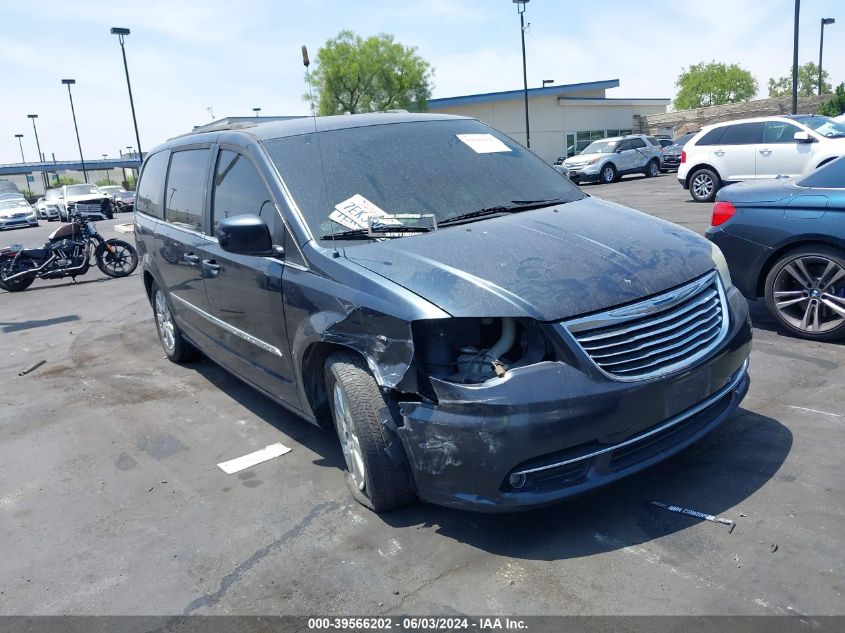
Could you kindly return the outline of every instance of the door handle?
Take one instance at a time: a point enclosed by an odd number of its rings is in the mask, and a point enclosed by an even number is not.
[[[216,277],[220,271],[221,267],[215,260],[211,259],[212,260],[203,260],[202,263],[203,270],[208,271],[210,277]]]
[[[195,264],[199,262],[199,257],[194,255],[193,253],[185,253],[187,254],[183,254],[182,260],[186,262],[191,264]]]
[[[759,153],[765,156],[771,155],[772,151],[773,150],[766,148],[759,150]]]
[[[713,152],[715,155],[720,157],[724,155],[726,151],[722,150],[717,150]]]

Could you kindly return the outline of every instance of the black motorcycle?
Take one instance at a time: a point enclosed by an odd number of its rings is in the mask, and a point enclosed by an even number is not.
[[[12,292],[26,290],[36,278],[53,279],[85,275],[90,266],[92,253],[99,269],[108,276],[118,278],[131,274],[137,266],[138,259],[135,247],[125,241],[114,239],[104,239],[98,232],[93,222],[79,213],[71,211],[70,222],[59,227],[50,235],[46,244],[40,249],[18,249],[7,247],[0,249],[0,288]]]

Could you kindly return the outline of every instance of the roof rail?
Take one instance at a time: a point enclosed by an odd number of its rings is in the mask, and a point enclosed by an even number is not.
[[[190,131],[167,139],[169,141],[190,136],[196,134],[200,134],[209,132],[213,132],[235,130],[255,127],[257,124],[253,122],[235,122],[231,123],[222,123],[210,126],[211,127],[197,126],[203,128],[199,130],[195,129]]]

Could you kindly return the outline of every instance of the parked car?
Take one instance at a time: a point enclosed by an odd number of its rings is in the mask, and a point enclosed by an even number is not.
[[[45,219],[49,221],[59,220],[59,213],[58,202],[60,195],[60,189],[55,188],[46,190],[44,197],[39,198],[35,205],[40,219]]]
[[[98,186],[98,189],[103,193],[109,196],[114,200],[116,195],[121,192],[126,191],[123,187],[119,185],[107,185],[105,186]]]
[[[22,195],[18,194],[17,197],[7,196],[0,199],[0,230],[24,227],[33,227],[39,225],[38,219],[36,211],[27,201]]]
[[[563,165],[568,169],[570,179],[574,182],[598,182],[607,184],[616,181],[624,175],[634,173],[642,173],[649,177],[658,176],[662,157],[662,149],[656,141],[652,143],[645,135],[629,135],[621,137],[613,137],[592,142],[580,153],[565,160]]]
[[[58,201],[58,207],[61,221],[69,222],[69,212],[74,209],[84,216],[94,219],[112,219],[114,206],[110,197],[99,190],[96,185],[87,183],[83,184],[66,185],[61,188]]]
[[[134,208],[136,196],[135,192],[133,191],[122,190],[114,195],[114,202],[116,210],[120,212],[127,211],[132,211]]]
[[[748,388],[747,365],[751,336],[746,302],[732,286],[720,250],[685,228],[589,196],[511,138],[471,118],[444,115],[387,113],[299,119],[177,137],[149,153],[141,173],[134,221],[143,281],[165,355],[175,363],[190,359],[197,349],[296,414],[337,430],[354,498],[379,512],[419,498],[440,504],[489,512],[547,504],[607,484],[674,454],[720,424],[736,408]]]
[[[673,145],[675,141],[671,139],[667,138],[658,138],[656,139],[661,146],[664,150],[669,147]]]
[[[845,113],[834,118],[834,122],[835,120],[838,124],[839,123],[845,124]]]
[[[0,194],[9,193],[19,193],[16,185],[12,182],[4,179],[0,179]]]
[[[784,176],[792,178],[804,175],[845,153],[845,125],[823,116],[811,115],[789,115],[748,119],[707,126],[687,143],[682,151],[678,179],[681,186],[689,190],[693,199],[700,202],[711,202],[721,186],[735,182]]]
[[[845,157],[841,157],[802,178],[734,184],[719,191],[707,237],[723,251],[736,287],[749,299],[765,297],[768,309],[785,330],[801,337],[818,340],[830,340],[845,337]]]
[[[671,171],[676,171],[680,165],[682,150],[687,142],[699,132],[695,131],[686,133],[674,140],[670,146],[663,149],[663,161],[660,170],[666,172]]]

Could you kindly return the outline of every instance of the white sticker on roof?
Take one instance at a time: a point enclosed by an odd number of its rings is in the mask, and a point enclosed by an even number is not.
[[[356,194],[349,198],[335,205],[335,210],[329,216],[330,219],[349,229],[368,229],[368,218],[377,218],[389,215],[373,203],[359,194]],[[402,223],[394,219],[384,220],[383,224],[400,224]]]
[[[511,150],[501,140],[490,134],[457,134],[456,137],[467,145],[477,153],[491,153],[510,152]]]

